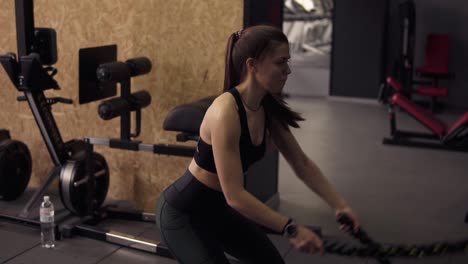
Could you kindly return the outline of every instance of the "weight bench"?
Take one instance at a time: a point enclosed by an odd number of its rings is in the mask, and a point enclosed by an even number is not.
[[[176,137],[177,142],[185,142],[191,140],[198,141],[199,135],[199,130],[205,114],[207,110],[217,96],[210,96],[201,99],[194,102],[181,105],[174,108],[169,112],[164,121],[163,126],[163,130],[169,131],[180,132]]]
[[[465,113],[449,127],[442,121],[404,96],[402,93],[398,93],[398,86],[401,87],[398,81],[388,77],[388,83],[397,90],[397,93],[393,95],[390,105],[390,121],[391,137],[383,139],[383,144],[410,146],[450,150],[468,152],[468,112]],[[431,131],[431,133],[422,133],[397,130],[396,117],[394,110],[395,105],[399,107]]]

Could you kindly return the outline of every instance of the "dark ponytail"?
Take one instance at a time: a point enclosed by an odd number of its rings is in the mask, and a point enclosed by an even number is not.
[[[288,40],[282,31],[274,27],[261,25],[247,28],[242,31],[234,32],[229,38],[226,50],[225,65],[225,69],[224,92],[238,85],[245,78],[246,70],[245,62],[249,58],[261,59],[270,52],[277,46],[284,43],[288,43]],[[288,131],[290,126],[299,128],[298,121],[305,120],[300,114],[292,110],[287,104],[282,97],[272,95],[267,93],[262,102],[267,118],[266,122],[267,128],[271,128],[274,122],[278,123]]]
[[[233,48],[238,38],[238,33],[236,32],[231,34],[229,38],[226,50],[225,59],[225,71],[224,86],[223,91],[225,92],[234,87],[239,83],[238,76],[235,71],[235,68],[233,64],[232,58],[232,54]]]

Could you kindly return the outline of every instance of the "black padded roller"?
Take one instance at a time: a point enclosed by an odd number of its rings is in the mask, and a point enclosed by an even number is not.
[[[99,65],[96,71],[96,74],[99,81],[119,82],[129,80],[131,76],[130,74],[130,70],[127,64],[122,62],[112,62],[110,63],[106,63]]]
[[[137,57],[139,58],[135,58],[127,60],[126,63],[130,69],[130,73],[132,77],[146,74],[150,72],[152,68],[152,64],[150,60],[148,58],[144,57]]]
[[[131,94],[129,99],[125,100],[124,98],[119,97],[110,99],[102,102],[98,107],[98,113],[100,117],[104,120],[109,120],[120,116],[125,113],[146,107],[151,104],[151,95],[146,91],[142,90]]]
[[[131,109],[132,111],[137,109],[138,108],[144,108],[151,104],[151,96],[147,91],[143,90],[136,92],[131,94],[130,100],[131,102]]]
[[[118,97],[119,98],[114,98],[104,101],[98,105],[98,113],[100,117],[104,120],[109,120],[122,115],[122,114],[130,111],[130,107],[128,103],[125,99]]]

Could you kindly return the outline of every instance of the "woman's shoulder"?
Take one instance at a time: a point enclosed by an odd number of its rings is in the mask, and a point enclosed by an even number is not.
[[[223,93],[216,98],[208,109],[205,115],[204,121],[209,121],[207,122],[211,124],[216,123],[222,123],[222,124],[238,122],[238,118],[237,107],[236,102],[233,96],[229,93]]]
[[[225,117],[234,114],[232,113],[237,113],[237,107],[236,102],[234,98],[230,93],[226,92],[215,98],[215,99],[209,108],[208,111],[213,112],[217,114]]]

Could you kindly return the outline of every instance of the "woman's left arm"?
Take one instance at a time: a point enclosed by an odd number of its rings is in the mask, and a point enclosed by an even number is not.
[[[301,180],[314,192],[322,198],[330,207],[334,209],[337,216],[344,213],[352,218],[356,232],[359,227],[359,222],[356,215],[346,201],[336,190],[333,185],[329,182],[320,169],[303,151],[292,133],[277,123],[274,123],[271,133],[272,140],[276,147],[282,154],[297,176]],[[347,227],[341,226],[341,229],[348,231]]]

